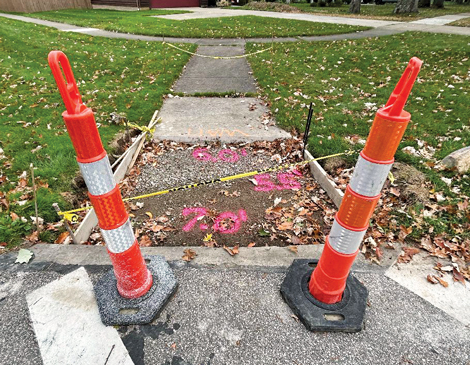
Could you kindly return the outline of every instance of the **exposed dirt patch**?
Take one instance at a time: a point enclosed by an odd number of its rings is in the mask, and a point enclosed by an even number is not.
[[[246,246],[250,244],[258,246],[270,245],[281,246],[293,244],[302,244],[323,243],[328,229],[323,220],[322,204],[328,204],[311,177],[306,176],[299,180],[302,186],[309,189],[290,190],[256,191],[256,186],[247,179],[226,183],[180,191],[143,200],[144,206],[133,212],[135,225],[141,235],[150,236],[153,245],[187,246],[203,245],[211,247],[218,246]],[[320,196],[320,205],[313,202],[312,197]],[[276,175],[272,174],[270,179],[275,180]]]
[[[338,169],[343,169],[352,166],[348,166],[348,164],[346,160],[340,157],[335,157],[328,159],[324,162],[324,166],[325,171],[329,173],[330,175],[334,176],[338,174]]]
[[[396,183],[401,190],[400,199],[410,205],[419,202],[424,204],[429,202],[429,187],[426,186],[426,176],[421,172],[412,166],[400,162],[396,162],[393,167],[392,170]]]
[[[301,148],[299,139],[279,141],[224,145],[219,143],[204,145],[193,145],[170,142],[148,143],[130,175],[121,186],[124,196],[130,197],[183,186],[190,184],[253,171],[262,172],[251,176],[177,191],[127,202],[136,233],[142,246],[155,246],[159,245],[180,246],[204,245],[209,247],[224,246],[255,246],[274,245],[278,246],[323,243],[333,219],[335,207],[310,174],[307,164],[262,174],[263,169],[300,162]],[[94,233],[90,241],[96,243],[101,241],[100,233]]]

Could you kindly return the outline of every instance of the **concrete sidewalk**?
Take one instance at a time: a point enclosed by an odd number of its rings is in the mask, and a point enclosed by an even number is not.
[[[323,22],[343,24],[350,24],[351,19],[360,23],[355,25],[371,26],[373,29],[361,32],[335,35],[303,37],[286,37],[274,38],[274,42],[293,42],[301,40],[308,41],[324,41],[347,39],[353,39],[375,37],[406,32],[407,31],[418,31],[434,33],[452,34],[470,36],[470,28],[444,25],[435,25],[439,23],[439,18],[433,18],[435,23],[403,22],[388,22],[363,19],[308,15],[300,14],[306,17],[303,20],[315,22]],[[66,31],[102,37],[161,42],[163,37],[148,36],[108,31],[95,28],[86,28],[73,25],[10,14],[0,13],[0,17],[2,17],[47,26],[55,28],[61,31]],[[165,42],[176,43],[189,43],[205,45],[233,44],[242,45],[246,42],[269,43],[273,41],[271,38],[251,38],[246,40],[242,40],[237,38],[230,39],[190,38],[185,38],[165,37]],[[284,15],[300,15],[294,14],[273,13],[279,18],[284,18]],[[259,16],[266,16],[263,11],[259,11],[254,15]],[[447,15],[446,19],[440,22],[448,23]],[[470,16],[463,13],[462,17]],[[200,9],[209,11],[211,9]],[[239,11],[232,11],[236,13]]]
[[[348,17],[343,17],[333,16],[302,13],[287,13],[264,11],[246,10],[236,9],[238,10],[219,8],[207,8],[193,7],[184,9],[192,13],[173,14],[167,15],[158,15],[154,17],[175,20],[204,19],[207,18],[232,17],[239,16],[253,16],[273,18],[283,19],[298,20],[336,24],[373,27],[375,28],[395,24],[401,22],[395,21],[388,21],[369,19],[363,19]],[[162,9],[165,10],[173,10],[171,9]]]
[[[148,248],[143,250],[145,254],[163,254],[169,259],[180,284],[178,292],[156,320],[151,325],[122,327],[112,330],[119,335],[134,364],[211,364],[368,364],[468,364],[470,332],[466,326],[385,276],[389,266],[379,267],[358,258],[354,268],[355,274],[370,291],[364,331],[354,334],[309,332],[298,322],[280,296],[279,289],[288,265],[295,258],[319,258],[321,246],[302,246],[297,255],[284,248],[249,248],[232,258],[222,249],[197,248],[198,256],[192,263],[186,263],[178,259],[183,253],[183,248]],[[0,256],[1,288],[0,304],[2,311],[0,326],[0,364],[42,364],[42,357],[32,326],[25,297],[45,285],[74,272],[83,265],[94,283],[109,267],[109,259],[103,247],[79,246],[38,245],[32,248],[36,257],[27,265],[14,265],[15,253]],[[103,341],[96,341],[83,350],[81,360],[75,360],[74,364],[95,364],[90,356],[98,351]],[[68,345],[72,349],[81,345],[80,338],[86,335],[91,339],[96,335],[89,327],[71,334]],[[59,326],[71,326],[77,318],[69,318]],[[55,351],[51,342],[48,352]]]

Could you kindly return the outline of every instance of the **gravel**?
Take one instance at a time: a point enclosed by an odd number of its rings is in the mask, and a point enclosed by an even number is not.
[[[201,182],[218,178],[251,171],[260,170],[278,165],[278,162],[271,160],[272,155],[269,151],[263,150],[254,151],[252,148],[236,148],[214,147],[208,146],[208,151],[213,159],[217,159],[217,161],[201,161],[192,156],[198,146],[193,146],[186,150],[177,150],[167,152],[157,157],[157,162],[155,166],[148,164],[140,168],[141,172],[137,179],[137,183],[136,188],[133,194],[144,193],[148,193],[163,189],[171,188],[197,182]],[[227,160],[239,158],[234,162],[227,162],[216,158],[223,149],[234,151],[230,154],[226,153],[223,158]],[[222,185],[230,185],[230,183],[225,183]]]

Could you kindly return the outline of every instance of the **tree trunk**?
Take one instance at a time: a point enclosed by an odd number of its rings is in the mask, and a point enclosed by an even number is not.
[[[413,13],[417,13],[418,11],[418,0],[398,0],[397,4],[394,10],[394,14]]]
[[[418,8],[421,8],[430,7],[431,3],[431,0],[418,0]]]
[[[349,8],[349,13],[355,14],[359,14],[360,12],[361,0],[351,0],[351,2]]]
[[[444,0],[434,0],[433,3],[432,7],[435,8],[444,8]]]

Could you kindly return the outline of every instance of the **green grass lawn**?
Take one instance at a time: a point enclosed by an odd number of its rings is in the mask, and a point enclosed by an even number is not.
[[[136,12],[105,10],[89,10],[72,9],[66,10],[35,13],[22,15],[81,26],[120,32],[156,36],[200,38],[239,38],[262,37],[280,37],[310,35],[321,35],[347,33],[369,29],[364,27],[318,23],[302,21],[250,16],[201,19],[197,19],[181,21],[151,17],[151,15],[157,15],[155,11],[144,11]]]
[[[276,44],[273,61],[262,55],[252,56],[250,60],[255,76],[263,90],[280,125],[297,133],[303,132],[310,102],[314,103],[314,116],[308,148],[314,156],[322,156],[343,151],[352,148],[346,137],[367,138],[377,108],[382,106],[388,98],[411,57],[416,56],[425,61],[406,108],[412,114],[412,119],[396,156],[397,160],[410,164],[425,173],[434,186],[435,191],[442,191],[447,198],[443,203],[455,208],[470,196],[470,185],[468,177],[462,177],[451,171],[439,172],[432,165],[454,150],[470,145],[470,76],[468,72],[470,65],[469,38],[464,36],[417,33],[406,33],[400,35],[351,41],[305,43],[301,42]],[[435,234],[446,229],[452,232],[447,223],[457,222],[469,224],[464,215],[452,214],[443,212],[436,220],[426,218],[427,224],[413,232],[418,236],[435,224]],[[406,145],[421,150],[424,146],[436,149],[432,159],[414,157],[401,151]],[[248,44],[247,51],[252,52],[262,48],[262,44]],[[453,234],[468,237],[470,233],[469,229]],[[447,186],[442,177],[453,179],[451,186]],[[349,157],[349,163],[353,165],[357,157]],[[364,146],[357,144],[352,147],[359,151]]]
[[[388,20],[409,21],[452,14],[470,12],[470,6],[466,5],[461,5],[451,2],[446,2],[444,9],[424,8],[420,8],[418,14],[395,15],[393,12],[396,4],[386,4],[382,5],[368,4],[363,4],[361,7],[361,13],[358,15],[350,14],[348,13],[349,5],[345,4],[339,7],[312,7],[307,3],[292,3],[291,5],[304,12],[309,12],[327,15],[337,15],[362,18]],[[253,6],[249,4],[239,9],[251,9]],[[277,11],[274,9],[266,9],[272,11]]]
[[[449,25],[453,26],[470,27],[470,17],[468,18],[463,19],[450,23]],[[470,8],[469,11],[470,13]]]
[[[187,54],[166,48],[167,74],[163,74],[163,49],[161,43],[111,39],[61,32],[50,28],[2,18],[0,25],[0,64],[2,77],[0,81],[0,146],[5,153],[0,162],[0,243],[16,244],[20,236],[29,232],[31,228],[30,216],[34,215],[29,168],[30,163],[34,163],[37,182],[42,186],[39,191],[39,215],[48,222],[56,221],[57,217],[51,206],[52,202],[58,202],[66,209],[66,203],[61,193],[71,190],[71,181],[78,170],[74,151],[61,116],[65,109],[47,62],[47,55],[52,50],[63,50],[69,58],[85,104],[94,110],[100,133],[105,146],[122,126],[110,125],[108,121],[111,111],[125,114],[131,122],[147,125],[155,110],[162,106],[162,96],[167,93],[189,58]],[[15,219],[15,214],[26,219],[28,223]],[[185,48],[194,51],[195,46],[185,44]],[[25,206],[18,202],[27,200]]]

